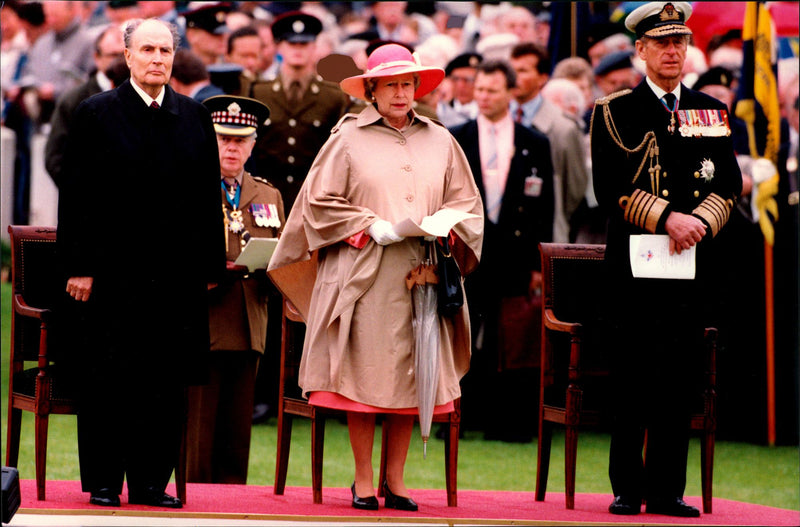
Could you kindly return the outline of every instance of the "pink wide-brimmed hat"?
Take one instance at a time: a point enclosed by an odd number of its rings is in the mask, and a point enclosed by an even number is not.
[[[350,95],[361,99],[365,99],[364,79],[371,78],[386,77],[411,73],[417,73],[420,78],[420,84],[414,95],[415,99],[424,96],[437,87],[445,77],[445,73],[443,69],[435,67],[426,67],[421,65],[418,57],[403,46],[396,44],[386,44],[374,50],[367,60],[367,71],[362,74],[346,78],[340,82],[341,89]]]

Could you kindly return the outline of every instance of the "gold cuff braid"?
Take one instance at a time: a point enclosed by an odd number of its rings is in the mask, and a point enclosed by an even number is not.
[[[620,199],[619,203],[625,209],[624,214],[624,219],[629,222],[651,233],[655,233],[658,224],[661,217],[665,211],[669,202],[654,195],[637,188],[630,197],[625,196]]]
[[[705,198],[692,212],[692,214],[704,220],[710,226],[712,233],[712,237],[715,237],[728,220],[733,207],[733,200],[725,200],[717,194],[712,193]]]

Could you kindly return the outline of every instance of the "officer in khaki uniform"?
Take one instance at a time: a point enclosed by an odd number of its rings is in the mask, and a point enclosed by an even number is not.
[[[224,280],[209,293],[209,318],[211,350],[209,383],[189,388],[188,443],[188,482],[246,484],[249,454],[255,380],[259,360],[265,349],[267,325],[267,289],[269,282],[264,269],[250,271],[235,265],[235,261],[251,238],[276,238],[285,222],[281,194],[268,182],[245,171],[244,165],[255,145],[257,128],[269,115],[268,108],[257,101],[243,97],[221,95],[206,99],[203,103],[210,111],[217,136],[221,174],[220,191],[221,207],[224,214],[227,269]]]
[[[282,62],[277,76],[272,80],[256,82],[250,87],[250,96],[269,106],[271,113],[263,132],[259,137],[254,155],[255,172],[266,174],[270,182],[280,190],[288,214],[310,167],[319,150],[330,134],[330,130],[349,109],[351,101],[338,85],[324,80],[315,73],[315,39],[322,29],[322,23],[315,16],[296,11],[284,14],[275,20],[271,28]]]
[[[647,512],[682,517],[699,517],[699,510],[683,501],[689,434],[689,415],[703,370],[701,346],[704,328],[715,314],[709,310],[715,295],[709,278],[726,262],[717,262],[715,237],[727,222],[742,187],[741,173],[734,154],[726,104],[681,84],[680,80],[691,31],[684,23],[693,10],[688,2],[650,2],[635,9],[626,20],[626,26],[637,34],[636,53],[645,63],[647,77],[633,89],[617,92],[596,101],[590,128],[595,194],[609,221],[606,257],[608,272],[604,330],[609,331],[603,348],[611,359],[613,416],[609,470],[614,499],[608,510],[613,514],[638,514],[645,500]],[[630,251],[630,242],[644,234],[664,235],[665,253],[694,251],[696,270],[693,278],[633,277],[631,261],[644,261],[651,253]],[[647,455],[644,463],[642,446],[647,433]]]

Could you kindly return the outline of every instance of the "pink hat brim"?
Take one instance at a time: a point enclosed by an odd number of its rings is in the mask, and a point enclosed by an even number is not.
[[[431,92],[441,83],[445,76],[444,70],[440,68],[417,66],[399,65],[391,67],[384,68],[379,71],[370,73],[370,72],[344,79],[340,83],[342,90],[349,95],[366,101],[363,79],[374,78],[387,77],[412,73],[417,73],[420,78],[420,84],[413,97],[417,99]]]

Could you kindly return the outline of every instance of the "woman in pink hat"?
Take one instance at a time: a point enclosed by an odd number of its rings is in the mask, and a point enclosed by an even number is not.
[[[451,231],[456,259],[464,275],[478,264],[482,240],[482,202],[464,154],[445,127],[413,111],[413,100],[431,92],[445,76],[442,69],[421,66],[408,49],[392,43],[377,48],[368,58],[366,73],[341,80],[340,86],[348,94],[368,101],[362,113],[344,115],[315,159],[289,217],[269,268],[271,277],[308,323],[298,382],[312,405],[346,410],[355,466],[352,507],[371,510],[379,509],[371,467],[376,414],[385,414],[388,436],[386,480],[382,482],[386,507],[416,512],[418,508],[405,486],[403,473],[418,404],[415,383],[411,296],[404,279],[426,256],[423,238],[399,236],[393,226],[409,217],[417,222],[445,207],[479,215],[457,224]],[[439,348],[440,370],[435,413],[453,411],[453,401],[460,396],[459,380],[467,371],[470,356],[468,311],[465,305],[454,317],[439,317],[441,341]]]

